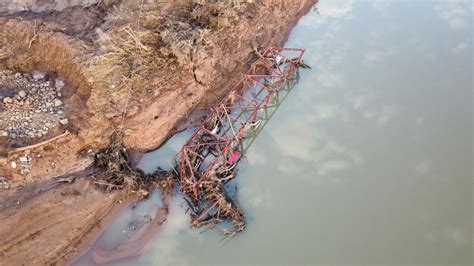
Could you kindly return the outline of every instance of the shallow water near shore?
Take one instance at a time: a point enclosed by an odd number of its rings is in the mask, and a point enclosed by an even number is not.
[[[177,196],[170,207],[170,214],[162,229],[148,245],[142,255],[113,263],[116,265],[322,264],[472,264],[473,209],[472,186],[472,123],[472,5],[470,1],[326,1],[322,0],[314,11],[304,17],[293,31],[286,46],[306,48],[305,62],[312,66],[312,70],[301,71],[301,80],[251,147],[245,160],[240,163],[237,179],[239,202],[247,215],[248,225],[245,231],[232,239],[223,239],[219,232],[190,229],[183,201]],[[124,229],[140,214],[136,211],[117,218],[116,225],[109,228],[99,241],[106,241],[90,249],[111,248],[124,236]],[[168,158],[171,151],[146,155],[139,165],[147,172],[162,164],[153,164],[155,157]],[[149,212],[161,205],[157,191],[142,207]],[[94,264],[91,259],[78,260],[77,265]],[[172,149],[176,137],[160,150]]]
[[[155,151],[144,154],[137,166],[147,174],[151,174],[152,173],[159,168],[166,171],[170,171],[173,169],[173,165],[175,165],[175,159],[174,157],[185,143],[192,135],[195,131],[193,129],[189,129],[184,131],[174,134],[164,145]]]

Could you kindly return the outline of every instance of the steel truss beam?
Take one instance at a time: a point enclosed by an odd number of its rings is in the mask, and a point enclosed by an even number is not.
[[[231,169],[218,177],[224,182],[228,182],[233,176],[236,166],[260,132],[270,119],[298,80],[298,68],[305,49],[270,47],[265,50],[261,56],[252,66],[247,74],[233,86],[227,97],[214,107],[206,119],[197,129],[183,147],[179,154],[179,179],[181,192],[198,201],[203,199],[206,192],[200,188],[200,184],[208,178],[210,172],[223,172],[221,168]],[[194,219],[195,223],[212,212],[220,199],[215,199],[206,203]]]

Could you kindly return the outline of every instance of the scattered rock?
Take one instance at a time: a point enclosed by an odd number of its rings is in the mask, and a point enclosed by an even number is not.
[[[59,79],[56,79],[55,82],[55,87],[57,91],[59,91],[63,88],[65,84],[63,80]]]
[[[10,188],[10,184],[8,180],[6,180],[8,179],[4,177],[0,177],[0,188],[3,189],[8,189]]]
[[[55,99],[54,101],[54,105],[55,107],[59,107],[63,105],[63,102],[59,99]]]
[[[12,161],[11,163],[11,167],[15,169],[16,169],[17,165],[15,161]]]
[[[44,78],[46,76],[42,73],[37,71],[34,71],[32,75],[33,75],[33,79],[37,81],[38,81]]]
[[[26,92],[22,90],[21,91],[20,90],[18,94],[21,98],[25,98],[26,96]]]
[[[30,170],[28,166],[26,165],[24,166],[22,166],[21,170],[21,174],[26,176],[27,175],[30,173]]]
[[[67,125],[69,122],[67,118],[65,118],[60,120],[59,119],[60,124],[65,125]]]
[[[6,104],[14,102],[13,101],[13,99],[9,97],[5,97],[4,99],[3,97],[3,102]]]
[[[19,157],[20,163],[24,165],[28,165],[29,161],[31,161],[31,158],[30,158],[26,155]]]

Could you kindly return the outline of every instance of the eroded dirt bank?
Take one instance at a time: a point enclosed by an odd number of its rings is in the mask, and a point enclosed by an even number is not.
[[[229,86],[245,72],[250,62],[255,59],[255,49],[282,45],[299,18],[308,11],[315,1],[310,0],[290,1],[165,1],[102,1],[98,4],[66,7],[60,11],[47,8],[40,13],[25,11],[18,13],[7,13],[0,17],[0,69],[24,73],[42,73],[53,82],[64,81],[64,87],[60,99],[64,104],[64,114],[69,119],[66,125],[59,124],[43,135],[26,138],[16,138],[0,135],[1,152],[0,175],[9,188],[0,188],[0,265],[63,263],[76,253],[80,244],[87,246],[85,239],[93,239],[101,220],[108,214],[123,196],[118,192],[106,194],[96,189],[93,177],[79,175],[72,184],[56,184],[57,177],[83,171],[92,164],[95,153],[107,147],[114,132],[124,132],[124,143],[127,149],[142,152],[156,148],[196,111],[205,110],[224,94]],[[23,105],[24,96],[14,100]],[[21,91],[10,88],[15,94],[22,95]],[[25,162],[26,157],[28,172],[23,171]],[[23,166],[14,168],[13,163]]]

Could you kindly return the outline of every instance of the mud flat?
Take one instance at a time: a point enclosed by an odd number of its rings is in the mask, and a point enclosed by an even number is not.
[[[0,211],[0,265],[65,263],[96,237],[101,225],[126,199],[121,191],[106,193],[96,188],[94,173],[87,172],[94,161],[95,154],[108,147],[115,132],[123,132],[123,143],[127,150],[139,154],[156,148],[174,132],[193,119],[193,113],[204,111],[226,93],[228,87],[236,81],[256,57],[255,49],[282,45],[301,16],[308,12],[315,1],[205,1],[168,1],[164,2],[124,0],[90,2],[70,1],[71,5],[58,7],[54,5],[38,7],[33,0],[31,9],[0,3],[0,71],[7,71],[35,80],[35,75],[55,89],[59,81],[61,89],[43,103],[53,106],[54,122],[44,129],[47,121],[42,124],[41,132],[13,138],[11,134],[1,134],[0,139]],[[0,84],[1,113],[14,105],[20,112],[37,117],[23,102],[32,92],[27,87],[19,89],[10,84]],[[21,117],[26,129],[31,120]]]

